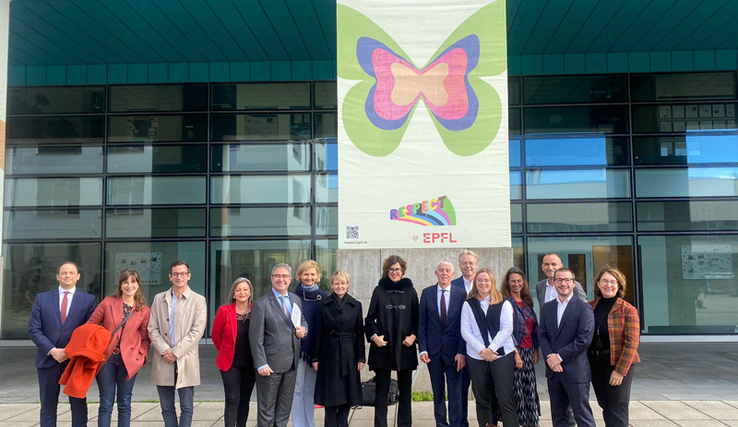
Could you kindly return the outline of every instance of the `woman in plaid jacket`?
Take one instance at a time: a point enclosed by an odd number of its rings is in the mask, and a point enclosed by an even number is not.
[[[638,312],[634,307],[623,299],[626,288],[625,276],[617,269],[609,267],[601,270],[597,276],[594,292],[596,299],[589,302],[594,310],[595,330],[588,354],[592,372],[592,382],[598,403],[602,409],[606,427],[627,427],[629,423],[629,403],[633,372],[633,364],[641,362],[637,352],[639,341],[640,324]]]

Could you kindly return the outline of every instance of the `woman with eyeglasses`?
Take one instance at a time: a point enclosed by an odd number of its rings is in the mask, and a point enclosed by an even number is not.
[[[311,366],[310,361],[311,348],[313,339],[309,331],[315,331],[319,307],[328,296],[326,292],[318,287],[321,276],[317,263],[311,259],[300,264],[296,272],[299,283],[294,292],[302,302],[302,311],[308,327],[308,336],[301,341],[300,358],[298,365],[291,413],[292,417],[292,426],[297,427],[315,427],[314,414],[314,398],[316,379],[316,370]]]
[[[641,362],[638,353],[640,327],[638,311],[634,307],[623,299],[626,289],[626,278],[617,268],[608,267],[601,270],[597,276],[594,292],[596,298],[590,304],[594,310],[595,324],[594,335],[588,353],[592,374],[592,382],[598,403],[603,411],[603,418],[607,427],[627,427],[629,423],[629,408],[630,394],[633,377],[633,364]]]
[[[246,278],[240,277],[233,282],[227,298],[229,303],[220,307],[214,319],[211,339],[218,350],[216,365],[220,371],[223,382],[225,394],[225,410],[224,417],[225,427],[244,427],[248,418],[250,398],[256,381],[256,373],[249,340],[249,331],[251,312],[253,304],[253,290],[251,282]]]
[[[519,427],[514,388],[514,369],[516,348],[512,337],[513,329],[513,306],[497,289],[494,275],[488,268],[479,269],[474,278],[472,288],[462,309],[461,320],[461,334],[467,345],[467,361],[472,388],[476,401],[477,418],[480,427],[496,426],[493,413],[495,397],[501,414],[501,419],[505,427]]]
[[[527,427],[538,427],[541,411],[534,365],[539,363],[538,321],[534,311],[529,285],[522,270],[512,267],[506,272],[501,285],[501,292],[504,297],[509,298],[514,310],[514,317],[513,334],[518,352],[514,354],[515,360],[514,383],[517,411],[520,425]]]
[[[371,343],[368,361],[369,368],[375,372],[376,389],[374,427],[387,427],[387,402],[391,372],[396,370],[398,378],[399,398],[397,425],[408,427],[412,425],[411,393],[412,389],[412,375],[418,364],[416,339],[419,325],[419,300],[411,280],[404,277],[407,266],[406,261],[396,255],[391,255],[383,261],[381,279],[373,292],[365,322],[366,336]]]

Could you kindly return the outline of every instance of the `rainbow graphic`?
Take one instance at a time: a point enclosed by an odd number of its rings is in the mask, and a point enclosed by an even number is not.
[[[391,209],[389,213],[390,220],[408,222],[418,224],[424,226],[452,226],[456,225],[456,215],[453,205],[446,195],[437,198],[426,200],[418,203],[410,204],[401,207],[397,209]]]

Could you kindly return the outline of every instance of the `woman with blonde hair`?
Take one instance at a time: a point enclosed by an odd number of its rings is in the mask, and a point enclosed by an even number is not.
[[[490,427],[496,425],[493,413],[495,398],[501,414],[501,418],[505,427],[519,427],[514,391],[514,354],[516,350],[512,336],[513,330],[513,307],[509,300],[505,299],[496,287],[495,276],[488,268],[479,269],[474,278],[472,288],[462,309],[461,320],[461,334],[467,345],[467,363],[473,391],[476,401],[477,418],[480,427]]]

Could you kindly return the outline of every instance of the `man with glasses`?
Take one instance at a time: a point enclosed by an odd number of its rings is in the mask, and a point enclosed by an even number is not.
[[[285,427],[289,420],[295,385],[300,348],[300,340],[307,335],[306,321],[302,313],[301,300],[294,294],[287,291],[292,279],[290,266],[282,263],[273,267],[271,274],[272,289],[262,296],[253,304],[249,329],[249,338],[255,367],[258,373],[256,381],[257,391],[258,427]]]
[[[591,379],[591,372],[587,354],[587,350],[592,340],[594,329],[594,317],[592,309],[587,303],[572,297],[576,283],[573,271],[562,267],[554,272],[553,278],[557,293],[557,298],[544,304],[541,313],[539,332],[541,350],[546,361],[546,373],[553,423],[553,427],[568,427],[567,406],[571,406],[578,427],[596,427],[589,401],[589,383]]]
[[[200,385],[199,352],[199,342],[205,330],[207,321],[207,311],[205,298],[191,290],[188,285],[191,275],[190,268],[185,261],[174,261],[170,267],[169,278],[172,284],[172,288],[155,296],[151,306],[151,311],[148,329],[150,339],[155,349],[152,366],[152,381],[157,387],[165,427],[191,427],[193,415],[194,386]],[[181,414],[179,423],[175,409],[175,389],[179,394]]]

